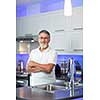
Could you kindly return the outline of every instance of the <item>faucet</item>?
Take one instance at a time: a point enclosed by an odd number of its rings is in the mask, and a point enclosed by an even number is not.
[[[69,61],[69,69],[70,67],[69,74],[70,74],[69,77],[70,77],[69,84],[70,92],[70,96],[74,96],[74,62],[73,58],[70,58]]]

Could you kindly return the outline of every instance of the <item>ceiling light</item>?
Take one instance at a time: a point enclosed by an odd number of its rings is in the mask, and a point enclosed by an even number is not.
[[[31,42],[36,42],[33,40],[31,40]]]
[[[64,16],[71,16],[72,14],[72,5],[71,0],[64,0]]]
[[[23,43],[23,40],[22,40],[19,42]]]

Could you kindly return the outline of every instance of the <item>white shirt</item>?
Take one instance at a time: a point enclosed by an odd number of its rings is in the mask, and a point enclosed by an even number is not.
[[[56,64],[57,56],[56,52],[54,51],[56,50],[52,50],[49,46],[47,49],[41,52],[39,49],[40,48],[35,49],[31,51],[30,56],[28,60],[28,63],[31,59],[32,60],[38,63],[44,64],[53,63],[51,64]],[[32,73],[30,79],[30,86],[32,86],[44,84],[52,83],[56,81],[55,76],[55,67],[53,67],[53,69],[51,73],[42,72]]]

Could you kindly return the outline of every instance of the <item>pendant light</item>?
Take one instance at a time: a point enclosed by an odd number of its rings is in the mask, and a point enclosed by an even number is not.
[[[64,16],[71,16],[72,14],[72,5],[71,0],[64,0]]]

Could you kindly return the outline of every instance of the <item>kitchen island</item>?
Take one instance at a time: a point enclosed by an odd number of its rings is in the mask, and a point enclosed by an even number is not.
[[[32,87],[19,87],[21,88],[17,88],[16,91],[16,100],[70,100],[75,98],[79,98],[83,97],[83,87],[80,87],[76,89],[74,89],[74,94],[72,97],[70,94],[70,90],[68,89],[63,89],[55,90],[54,93],[51,93],[38,88]]]

